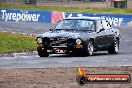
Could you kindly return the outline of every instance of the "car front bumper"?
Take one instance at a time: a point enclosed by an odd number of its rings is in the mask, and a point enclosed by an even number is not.
[[[85,49],[84,48],[82,45],[74,45],[73,47],[63,46],[52,46],[48,48],[46,47],[42,44],[38,44],[37,50],[38,49],[39,50],[48,52],[50,54],[62,54],[67,53],[80,52]]]

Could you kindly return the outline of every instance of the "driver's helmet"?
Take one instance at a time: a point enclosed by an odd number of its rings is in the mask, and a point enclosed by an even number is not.
[[[80,25],[78,20],[70,20],[66,21],[64,25],[65,25],[66,28],[75,29],[79,27],[80,27]],[[67,28],[67,26],[68,26],[68,27]]]
[[[80,22],[77,20],[71,20],[71,23],[70,21],[69,26],[71,26],[71,28],[79,28],[80,26]]]

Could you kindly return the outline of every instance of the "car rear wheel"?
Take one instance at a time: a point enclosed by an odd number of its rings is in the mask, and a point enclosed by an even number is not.
[[[116,39],[114,42],[114,44],[108,49],[108,53],[111,54],[117,54],[119,51],[119,40]]]
[[[93,55],[94,48],[93,43],[92,41],[89,41],[87,45],[87,55],[91,56],[92,55]]]

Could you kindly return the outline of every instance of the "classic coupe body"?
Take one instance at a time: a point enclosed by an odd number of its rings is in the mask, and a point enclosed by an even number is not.
[[[102,19],[98,17],[70,17],[72,18],[68,18],[60,20],[57,24],[54,29],[53,29],[48,32],[46,32],[37,37],[36,42],[37,40],[38,48],[37,46],[38,55],[41,57],[48,57],[50,53],[51,54],[58,54],[62,53],[71,54],[82,55],[86,56],[89,55],[93,55],[94,52],[101,51],[108,51],[109,54],[117,54],[119,50],[120,37],[120,33],[119,30],[112,28],[110,24],[104,19]]]

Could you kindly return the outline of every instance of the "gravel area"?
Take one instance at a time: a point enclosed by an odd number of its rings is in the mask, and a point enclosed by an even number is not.
[[[26,68],[19,68],[9,69],[5,68],[7,69],[0,69],[0,88],[132,88],[132,83],[122,84],[90,84],[86,84],[82,86],[78,85],[76,81],[77,69],[78,68],[46,68],[42,69],[38,68],[34,69],[35,68],[30,68],[24,69]],[[132,67],[87,67],[87,73],[90,74],[121,74],[128,74],[132,75]]]

